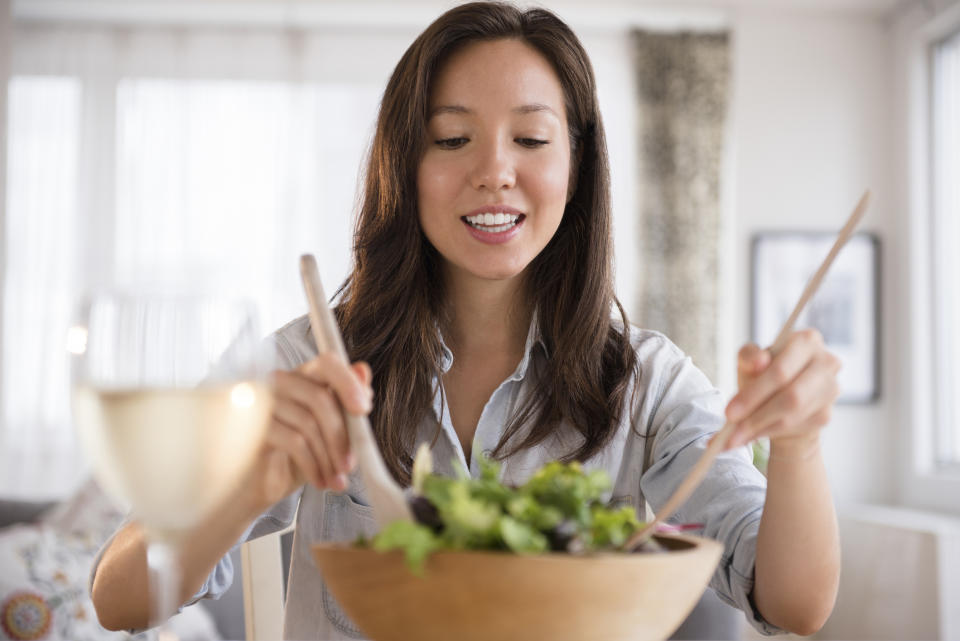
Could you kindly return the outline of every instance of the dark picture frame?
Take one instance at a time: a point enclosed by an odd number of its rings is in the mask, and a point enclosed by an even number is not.
[[[811,327],[820,331],[829,350],[841,359],[843,366],[838,375],[840,387],[839,403],[873,403],[880,397],[880,242],[876,234],[858,233],[852,236],[836,258],[817,293],[797,320],[795,329]],[[753,234],[751,256],[751,339],[763,347],[770,346],[800,297],[803,290],[836,239],[836,232],[802,232],[774,231]]]

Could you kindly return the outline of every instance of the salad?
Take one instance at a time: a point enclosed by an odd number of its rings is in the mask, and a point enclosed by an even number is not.
[[[537,470],[526,483],[517,487],[502,484],[499,480],[501,465],[485,457],[480,458],[480,476],[472,479],[459,465],[456,479],[433,474],[429,448],[421,444],[413,465],[411,508],[415,521],[395,521],[383,529],[371,540],[360,539],[356,544],[382,551],[401,549],[413,573],[422,574],[426,558],[435,550],[488,550],[527,554],[562,552],[577,554],[617,550],[642,524],[631,506],[610,508],[600,498],[612,485],[604,470],[585,471],[579,463],[550,462]],[[653,541],[645,551],[656,551],[659,546]]]

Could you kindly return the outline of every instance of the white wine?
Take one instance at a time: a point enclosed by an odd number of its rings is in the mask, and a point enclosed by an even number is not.
[[[106,491],[132,508],[135,516],[149,529],[159,532],[176,532],[193,526],[232,490],[251,464],[265,436],[273,401],[271,388],[263,382],[244,381],[227,385],[205,386],[189,389],[148,389],[110,390],[81,385],[74,389],[74,411],[82,443],[98,481]]]

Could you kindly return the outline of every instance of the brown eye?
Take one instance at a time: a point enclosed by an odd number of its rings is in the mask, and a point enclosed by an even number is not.
[[[455,149],[460,147],[467,143],[469,139],[462,137],[457,137],[453,138],[443,139],[435,141],[436,145],[443,149]]]
[[[543,146],[549,144],[549,141],[545,140],[536,139],[530,138],[519,138],[514,140],[519,144],[525,147],[531,148],[535,148]]]

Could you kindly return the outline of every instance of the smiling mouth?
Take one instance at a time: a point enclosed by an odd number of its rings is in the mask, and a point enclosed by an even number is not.
[[[470,216],[462,216],[461,220],[475,229],[489,233],[501,233],[509,230],[520,224],[525,219],[525,214],[507,214],[499,213],[495,214],[487,213]]]

